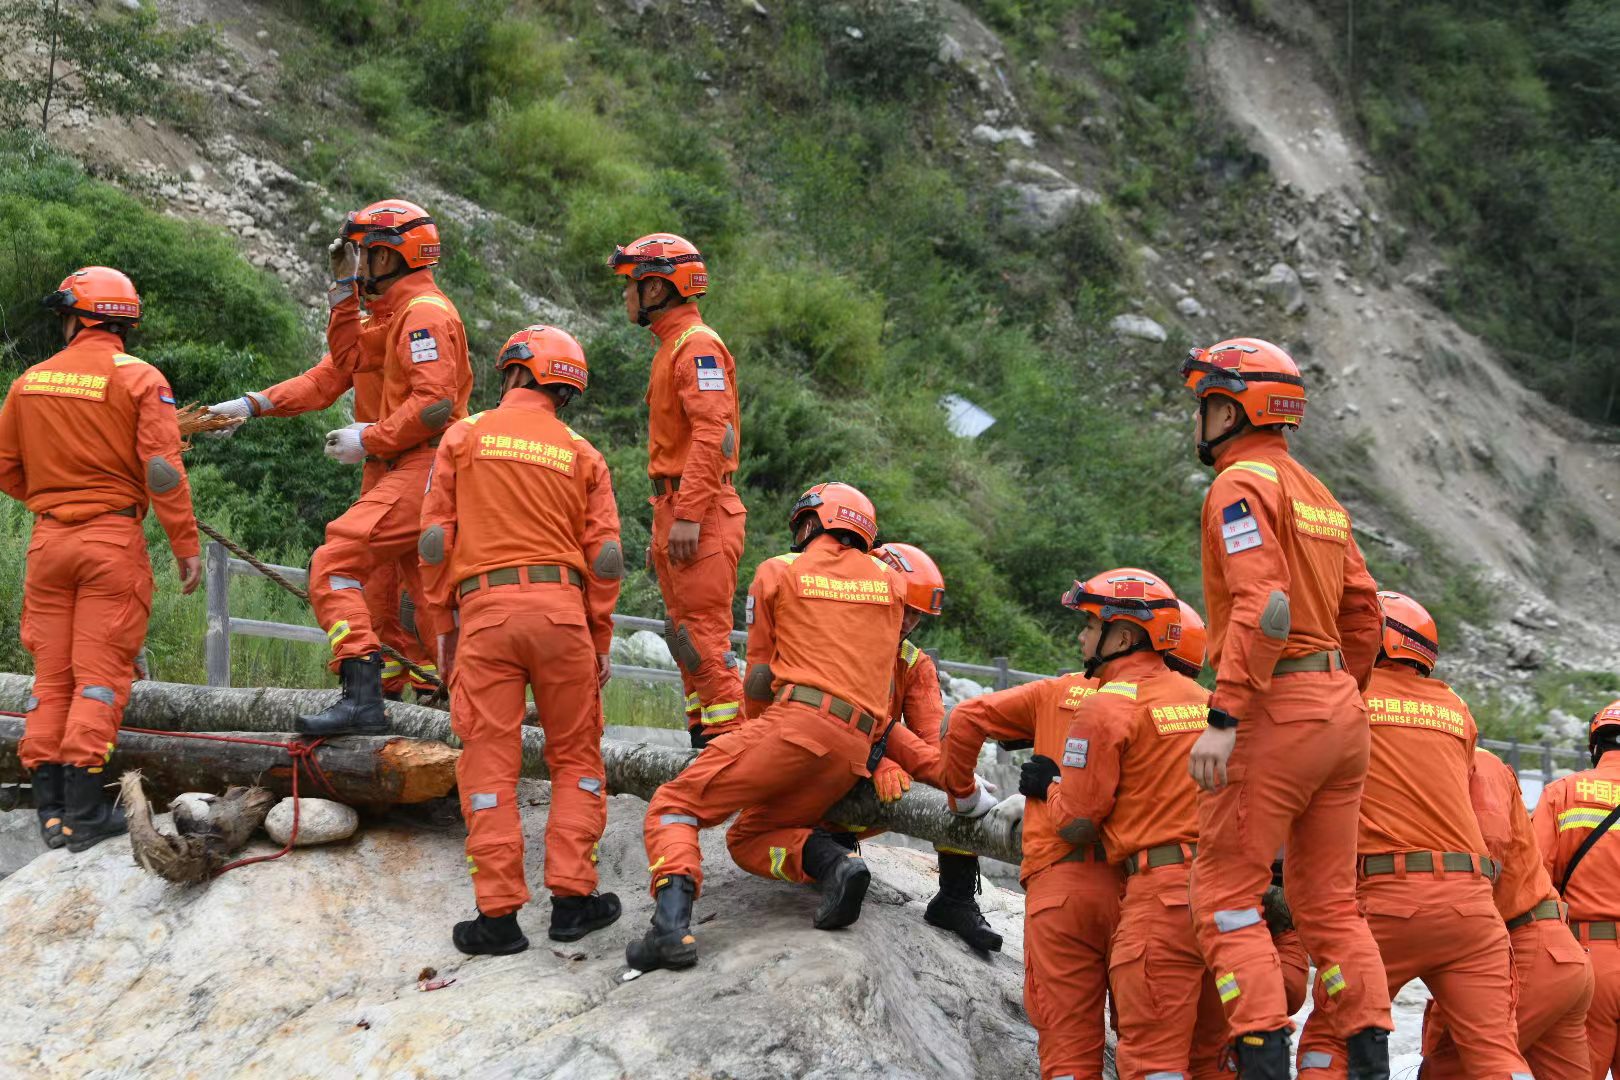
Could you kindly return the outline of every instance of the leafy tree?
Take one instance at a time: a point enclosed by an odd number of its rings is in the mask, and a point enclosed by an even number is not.
[[[61,0],[0,0],[0,53],[11,56],[32,55],[0,82],[0,113],[12,124],[32,123],[35,116],[41,133],[47,132],[52,114],[76,104],[119,115],[150,111],[172,95],[163,69],[193,58],[210,44],[211,34],[200,27],[175,32],[159,28],[157,15],[147,8],[105,13],[72,5],[65,9]]]

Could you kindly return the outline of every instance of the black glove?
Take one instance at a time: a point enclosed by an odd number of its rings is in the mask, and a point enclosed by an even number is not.
[[[1021,766],[1020,772],[1019,791],[1028,798],[1044,800],[1047,796],[1048,789],[1060,774],[1059,766],[1050,758],[1037,754]]]

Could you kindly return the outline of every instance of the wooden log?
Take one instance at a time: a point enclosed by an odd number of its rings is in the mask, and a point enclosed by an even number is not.
[[[336,700],[336,691],[275,688],[222,688],[144,681],[135,684],[124,721],[127,726],[182,731],[292,732],[296,716],[320,711]],[[977,822],[961,821],[948,813],[943,793],[917,784],[899,802],[879,805],[869,785],[861,784],[827,812],[827,818],[889,830],[941,845],[1015,863],[1021,861],[1021,830],[999,817]],[[697,752],[606,739],[602,746],[609,790],[649,800],[659,785],[681,773]],[[387,712],[396,735],[457,745],[446,712],[402,703],[389,703]],[[537,727],[523,728],[522,776],[548,779],[544,758],[544,735]],[[0,674],[0,711],[22,711],[33,681],[28,676]],[[124,733],[119,740],[120,756],[131,739],[142,738]],[[216,791],[227,779],[221,776],[205,787]],[[155,785],[158,773],[143,765]],[[235,783],[252,783],[252,778],[228,780]],[[352,740],[344,739],[328,745],[339,746]]]
[[[279,747],[136,733],[120,732],[116,753],[107,774],[109,782],[126,769],[139,769],[160,800],[185,791],[218,792],[231,785],[264,786],[279,796],[292,794],[293,758]],[[455,788],[455,762],[460,753],[438,742],[387,736],[359,736],[335,740],[317,747],[314,758],[340,801],[354,805],[386,805],[421,802],[447,795]],[[28,779],[16,753],[24,721],[0,716],[0,781],[14,783]],[[300,777],[300,795],[330,798],[329,793],[305,771]],[[256,732],[239,732],[241,737],[282,744],[296,742],[295,736]]]

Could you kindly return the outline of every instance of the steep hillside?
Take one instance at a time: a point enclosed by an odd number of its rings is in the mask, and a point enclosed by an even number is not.
[[[1066,625],[1051,599],[1076,573],[1105,564],[1148,564],[1197,592],[1196,507],[1207,477],[1187,449],[1187,407],[1173,374],[1185,345],[1250,332],[1284,342],[1309,368],[1314,406],[1299,446],[1350,500],[1381,581],[1431,600],[1468,679],[1491,691],[1493,723],[1526,729],[1547,705],[1579,705],[1568,671],[1620,669],[1611,611],[1620,523],[1620,446],[1518,385],[1489,348],[1433,303],[1451,258],[1408,223],[1313,56],[1313,8],[1270,2],[1267,27],[1182,0],[1030,2],[611,0],[470,8],[446,2],[186,3],[163,7],[166,21],[214,27],[211,53],[170,72],[180,122],[67,112],[50,142],[150,210],[200,223],[160,243],[121,245],[156,309],[183,307],[189,315],[153,326],[139,349],[166,368],[182,397],[214,400],[290,373],[317,356],[324,240],[345,209],[389,191],[412,192],[447,225],[445,280],[467,317],[479,366],[508,331],[532,319],[558,321],[584,338],[594,363],[591,399],[579,420],[615,466],[629,547],[646,542],[639,459],[646,337],[623,322],[600,260],[615,241],[672,224],[705,246],[717,284],[707,311],[744,363],[744,493],[751,510],[748,565],[780,548],[781,513],[803,485],[831,474],[864,485],[878,501],[887,537],[917,540],[940,556],[951,586],[946,617],[926,641],[955,655],[1009,653],[1024,667],[1069,663]],[[233,440],[194,449],[211,510],[296,562],[353,481],[316,456],[319,417],[300,427],[259,422]],[[217,227],[256,268],[254,304],[223,295],[224,310],[279,320],[261,348],[210,349],[187,299],[223,272],[174,255]],[[9,326],[8,371],[49,347],[42,322],[20,306],[49,285],[46,263],[103,257],[114,231],[98,225],[0,270]],[[39,181],[60,166],[24,139],[0,163],[0,218],[55,213],[79,180]],[[974,442],[951,436],[936,402],[949,392],[986,408],[998,422]],[[656,614],[652,584],[637,576],[624,607]],[[276,510],[292,477],[292,518]]]

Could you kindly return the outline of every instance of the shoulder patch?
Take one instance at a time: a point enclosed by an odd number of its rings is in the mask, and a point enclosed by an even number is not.
[[[1248,499],[1241,499],[1221,509],[1221,534],[1227,555],[1262,546],[1263,541],[1258,522]]]
[[[1134,701],[1138,697],[1137,683],[1116,681],[1104,684],[1097,692],[1101,693],[1122,696]]]
[[[1072,768],[1086,768],[1089,754],[1089,740],[1082,738],[1068,738],[1065,742],[1065,751],[1063,757],[1062,766]]]
[[[916,664],[921,655],[921,650],[912,643],[907,640],[902,640],[900,647],[900,658],[910,667]]]
[[[699,391],[724,391],[727,387],[725,372],[714,355],[705,355],[694,358]]]
[[[115,353],[113,359],[116,368],[134,364],[146,364],[146,362],[130,354],[124,353]]]
[[[160,401],[168,405],[175,406],[176,402],[171,390],[167,385],[160,387],[158,396]]]

